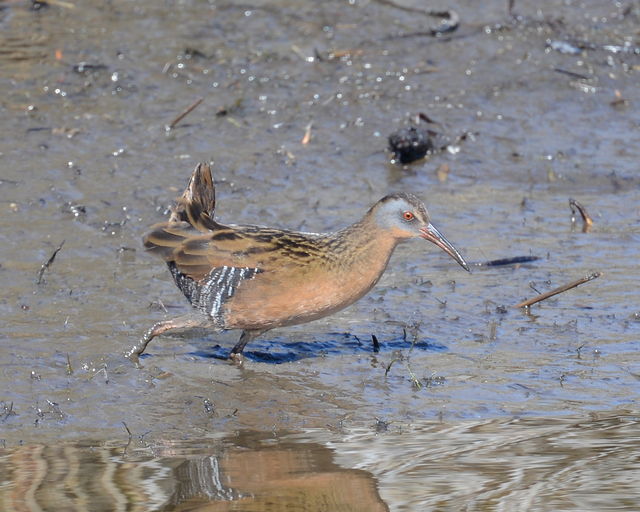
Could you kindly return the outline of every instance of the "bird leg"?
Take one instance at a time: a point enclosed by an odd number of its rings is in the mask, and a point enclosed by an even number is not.
[[[153,338],[170,330],[204,327],[210,326],[210,322],[205,318],[200,317],[200,315],[196,316],[193,313],[181,316],[174,319],[158,322],[151,327],[138,342],[124,354],[129,359],[139,368],[141,368],[139,357],[144,351]]]
[[[243,330],[240,339],[232,349],[228,358],[238,365],[242,365],[243,361],[242,353],[246,345],[257,337],[265,331],[262,330]]]

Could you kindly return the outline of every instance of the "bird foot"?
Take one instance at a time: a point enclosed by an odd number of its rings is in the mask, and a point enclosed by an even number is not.
[[[229,361],[233,364],[238,367],[243,367],[244,365],[244,358],[242,354],[240,353],[234,353],[232,352],[229,356]]]
[[[139,354],[134,351],[130,350],[126,352],[125,351],[124,356],[134,364],[137,369],[142,369],[143,367],[140,362]]]
[[[140,356],[145,350],[148,344],[154,336],[153,328],[146,332],[144,337],[140,340],[128,350],[123,355],[132,362],[138,369],[142,368],[140,361]]]

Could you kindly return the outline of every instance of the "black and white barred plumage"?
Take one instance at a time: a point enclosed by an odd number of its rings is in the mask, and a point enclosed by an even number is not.
[[[169,262],[168,265],[175,282],[178,287],[189,301],[193,307],[210,317],[217,326],[224,327],[223,306],[234,294],[242,281],[253,279],[261,270],[256,268],[225,266],[213,268],[204,279],[197,281],[179,271],[174,262]]]

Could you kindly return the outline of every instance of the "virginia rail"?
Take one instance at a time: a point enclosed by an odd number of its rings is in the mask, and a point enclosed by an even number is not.
[[[186,189],[173,209],[168,221],[154,225],[144,239],[145,249],[166,261],[175,283],[196,310],[184,316],[156,323],[126,355],[138,365],[140,356],[153,338],[173,329],[201,327],[217,330],[242,329],[241,337],[231,351],[230,358],[242,363],[242,352],[247,343],[270,329],[308,322],[334,313],[353,303],[366,294],[380,279],[397,244],[411,238],[423,238],[440,247],[469,272],[468,266],[462,256],[432,224],[424,204],[415,195],[399,193],[386,196],[373,205],[360,221],[334,233],[307,233],[249,225],[223,225],[214,220],[215,190],[209,165],[201,163],[195,169]]]

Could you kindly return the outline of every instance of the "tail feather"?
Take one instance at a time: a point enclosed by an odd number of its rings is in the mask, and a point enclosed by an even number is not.
[[[174,259],[175,252],[187,240],[200,233],[209,233],[221,227],[213,218],[215,210],[215,188],[212,177],[210,166],[205,163],[200,163],[196,167],[184,192],[177,200],[168,221],[154,225],[149,232],[143,237],[143,244],[147,250],[168,262]]]
[[[213,219],[215,208],[215,188],[212,177],[210,166],[205,163],[198,164],[193,172],[188,185],[181,197],[177,199],[177,204],[172,210],[169,222],[187,222],[196,229],[202,232],[207,232],[217,228],[218,226]]]

